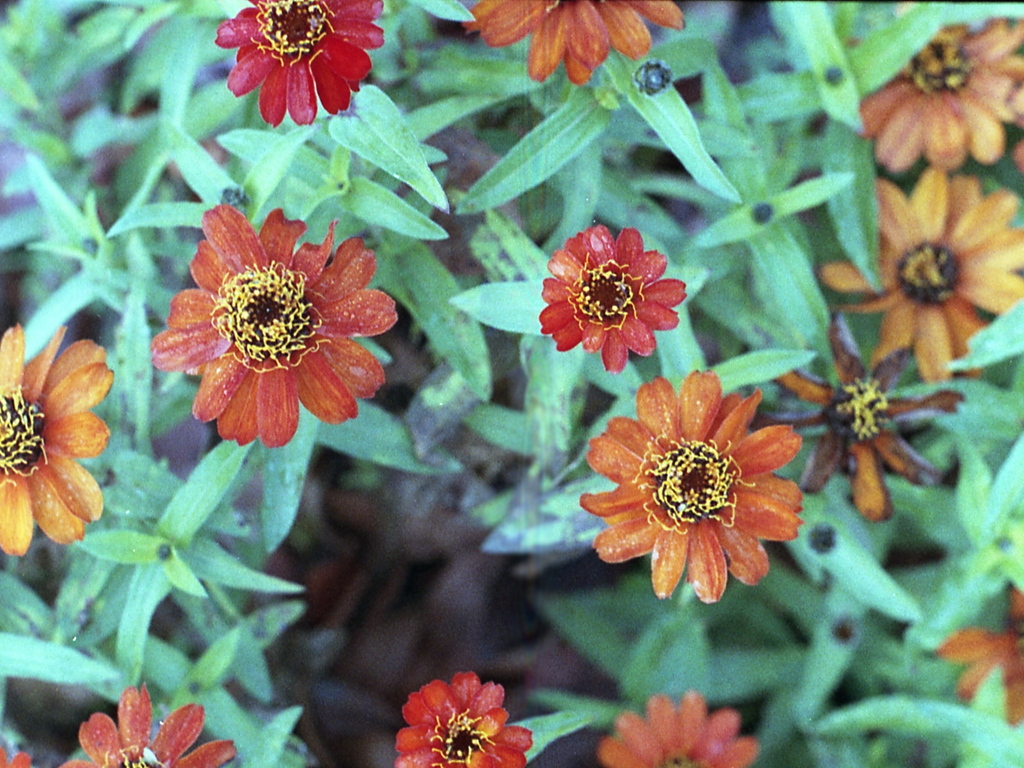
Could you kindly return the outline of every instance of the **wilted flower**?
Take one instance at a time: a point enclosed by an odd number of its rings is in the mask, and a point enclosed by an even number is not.
[[[285,219],[280,208],[270,212],[258,235],[241,212],[222,204],[203,215],[202,226],[207,239],[200,242],[190,270],[199,288],[182,291],[173,298],[167,329],[152,341],[153,364],[162,371],[200,371],[202,378],[192,412],[201,421],[216,419],[219,436],[245,444],[258,436],[267,447],[287,444],[297,430],[299,401],[323,422],[338,423],[357,415],[356,397],[371,397],[384,382],[383,369],[374,356],[350,337],[380,335],[398,321],[393,300],[381,291],[365,289],[376,268],[375,255],[356,237],[341,242],[329,266],[334,224],[320,245],[304,243],[295,251],[295,244],[306,228],[302,222]]]
[[[978,627],[968,627],[953,632],[935,651],[942,658],[952,662],[969,664],[957,682],[957,692],[961,699],[968,701],[972,699],[983,681],[997,666],[1002,668],[1005,693],[1006,720],[1015,725],[1024,720],[1024,642],[1024,594],[1015,589],[1011,590],[1007,630],[998,634]]]
[[[450,685],[440,680],[435,680],[410,695],[402,710],[403,717],[410,726],[397,731],[395,748],[399,753],[394,768],[523,768],[526,763],[525,753],[532,745],[532,733],[525,727],[505,724],[509,713],[502,707],[505,692],[501,685],[490,682],[483,684],[474,672],[456,673]]]
[[[978,315],[975,306],[998,315],[1024,297],[1024,279],[1015,272],[1024,266],[1024,230],[1009,227],[1019,207],[1019,197],[1003,188],[983,197],[978,177],[956,176],[950,179],[940,170],[930,168],[924,172],[908,199],[894,183],[882,179],[876,180],[880,233],[879,270],[883,292],[876,295],[856,267],[845,261],[822,265],[821,278],[828,287],[841,292],[869,293],[868,300],[843,308],[855,312],[884,312],[879,342],[871,358],[873,366],[895,349],[912,345],[922,380],[930,382],[951,378],[948,362],[967,353],[967,340],[987,323]]]
[[[360,81],[368,75],[372,66],[367,50],[383,46],[383,31],[373,23],[382,12],[383,0],[248,0],[254,7],[242,9],[236,17],[219,24],[215,43],[222,48],[239,48],[235,65],[228,77],[227,86],[237,97],[246,94],[262,84],[258,105],[263,119],[275,127],[283,121],[286,110],[297,124],[311,124],[317,114],[317,97],[328,113],[336,114],[349,106],[352,91],[358,91]]]
[[[1019,90],[1024,78],[1024,57],[1015,54],[1024,39],[1024,24],[1017,23],[1012,29],[1005,19],[995,19],[973,34],[965,24],[945,28],[919,53],[895,79],[863,100],[860,109],[865,137],[876,139],[875,154],[879,162],[893,172],[905,171],[923,154],[930,164],[948,171],[962,166],[968,153],[982,164],[993,164],[1004,155],[1006,140],[1004,122],[1020,122],[1024,117],[1024,94]]]
[[[148,692],[144,683],[141,688],[127,687],[119,699],[117,724],[104,713],[95,713],[79,728],[79,740],[89,760],[74,759],[66,762],[59,768],[218,768],[235,757],[236,751],[231,740],[214,741],[202,745],[186,756],[182,754],[199,738],[204,722],[204,708],[196,704],[188,704],[173,711],[163,721],[155,737],[151,742],[152,708]]]
[[[728,571],[745,584],[754,585],[769,571],[768,557],[759,539],[788,540],[796,538],[803,495],[795,483],[771,474],[795,457],[802,440],[789,426],[772,426],[749,433],[749,427],[762,396],[759,389],[745,399],[734,393],[723,398],[719,378],[714,372],[693,372],[684,380],[677,395],[670,383],[661,377],[640,386],[637,395],[638,420],[613,416],[603,434],[591,440],[587,460],[593,469],[619,485],[614,491],[580,496],[583,509],[606,519],[610,527],[598,534],[593,544],[601,560],[619,563],[652,552],[652,585],[659,599],[671,596],[689,560],[687,579],[702,602],[717,602],[725,590]]]
[[[676,328],[679,316],[671,308],[686,299],[685,283],[675,279],[660,279],[668,264],[665,256],[654,250],[644,251],[641,235],[633,228],[623,228],[616,241],[602,224],[587,229],[566,241],[564,248],[556,250],[548,264],[548,270],[555,276],[544,280],[542,297],[549,304],[540,314],[541,333],[553,335],[559,351],[568,350],[581,343],[587,352],[601,351],[605,369],[616,374],[624,369],[629,349],[643,356],[651,355],[657,345],[653,331]]]
[[[99,519],[103,508],[102,493],[95,479],[75,459],[96,457],[106,448],[110,433],[107,425],[89,410],[103,400],[112,385],[113,373],[105,364],[106,350],[89,340],[79,340],[55,357],[66,330],[62,326],[42,351],[26,365],[24,333],[19,324],[7,330],[0,341],[0,546],[7,554],[23,555],[32,539],[33,519],[53,541],[64,544],[83,538],[85,524]]]
[[[778,416],[773,418],[798,426],[825,425],[827,430],[815,446],[799,483],[805,492],[819,492],[832,474],[841,467],[851,478],[854,504],[867,519],[877,521],[888,519],[892,513],[892,502],[884,480],[883,465],[915,484],[938,482],[942,474],[920,455],[896,432],[886,427],[938,411],[953,412],[963,396],[945,389],[920,398],[889,398],[886,394],[897,381],[909,358],[909,348],[894,350],[881,360],[869,374],[861,361],[858,349],[841,314],[833,316],[829,334],[839,385],[834,387],[808,373],[793,371],[776,380],[802,399],[822,407],[821,411],[802,416]]]
[[[695,691],[689,691],[682,698],[677,708],[666,695],[655,695],[647,701],[645,719],[630,711],[623,712],[615,720],[616,737],[603,737],[598,745],[597,756],[602,768],[747,768],[756,760],[759,750],[758,741],[752,736],[738,737],[741,724],[740,714],[733,708],[718,709],[709,715],[704,698]]]
[[[646,55],[651,48],[651,36],[644,23],[644,18],[660,26],[681,29],[684,23],[682,12],[671,0],[548,0],[529,0],[522,2],[507,0],[482,0],[471,9],[476,20],[464,24],[468,30],[480,31],[486,45],[504,48],[532,34],[527,65],[530,77],[542,83],[563,60],[571,82],[578,85],[586,83],[594,70],[604,62],[611,47],[635,60]]]

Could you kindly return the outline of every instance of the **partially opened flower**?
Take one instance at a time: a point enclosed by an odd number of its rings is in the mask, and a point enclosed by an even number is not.
[[[1015,53],[1024,40],[1024,24],[1009,25],[1005,19],[995,19],[974,33],[965,24],[945,28],[917,55],[895,79],[862,101],[860,110],[864,136],[875,139],[876,159],[892,172],[905,171],[924,154],[930,164],[945,170],[952,170],[962,165],[968,153],[982,164],[993,164],[1004,155],[1006,140],[1004,122],[1021,122],[1024,117],[1024,96],[1019,89],[1024,80],[1024,57]]]
[[[123,691],[119,701],[116,723],[105,713],[94,713],[79,729],[79,739],[88,759],[74,759],[66,762],[59,768],[218,768],[234,758],[237,752],[231,740],[207,742],[185,756],[185,751],[194,744],[203,729],[204,708],[196,704],[188,704],[173,711],[163,720],[155,737],[151,739],[152,709],[148,692],[144,683],[139,690],[130,686]]]
[[[559,351],[568,350],[581,343],[587,352],[601,352],[605,369],[616,374],[624,369],[629,349],[643,356],[651,355],[657,345],[653,332],[675,328],[679,317],[673,308],[686,298],[685,283],[676,279],[660,279],[668,265],[665,256],[654,250],[645,251],[640,233],[632,228],[624,228],[615,241],[604,225],[596,225],[568,239],[563,249],[556,250],[547,266],[555,278],[544,279],[542,297],[548,305],[540,314],[541,333],[553,335]]]
[[[967,353],[967,340],[988,322],[977,313],[975,306],[994,314],[1003,313],[1024,296],[1024,278],[1015,273],[1024,266],[1024,229],[1009,227],[1019,208],[1019,197],[1003,188],[983,197],[978,177],[956,176],[950,179],[939,169],[930,168],[923,173],[909,198],[893,183],[880,178],[876,183],[880,228],[879,271],[883,291],[876,295],[860,271],[847,261],[822,265],[821,280],[833,290],[868,294],[866,301],[843,308],[855,312],[884,312],[880,339],[871,359],[873,366],[895,349],[912,345],[922,380],[930,382],[951,378],[948,362]]]
[[[220,24],[215,41],[221,48],[238,48],[236,64],[227,78],[228,89],[239,97],[260,86],[259,107],[262,118],[275,127],[281,123],[286,111],[298,125],[311,124],[316,116],[318,99],[328,113],[336,114],[349,106],[352,91],[358,91],[360,82],[370,71],[372,64],[366,50],[383,46],[383,31],[373,23],[382,12],[383,0],[248,0],[254,7],[242,9],[237,16]]]
[[[717,602],[724,592],[729,571],[744,584],[755,585],[769,570],[769,559],[759,539],[790,540],[796,538],[803,495],[795,483],[772,474],[796,456],[802,440],[789,426],[778,425],[748,432],[762,395],[759,389],[745,399],[736,393],[723,397],[719,378],[714,372],[693,372],[683,381],[677,395],[670,383],[661,377],[640,386],[637,393],[637,419],[613,416],[603,434],[591,440],[587,460],[593,469],[619,485],[614,491],[580,496],[584,510],[604,518],[610,527],[598,534],[593,544],[601,560],[619,563],[652,552],[652,587],[659,598],[670,597],[687,567],[687,579],[702,602]]]
[[[0,546],[6,554],[21,555],[28,551],[35,521],[47,536],[61,545],[82,539],[86,523],[99,519],[103,508],[103,495],[95,479],[76,460],[98,456],[105,449],[111,432],[103,421],[89,410],[105,399],[114,378],[105,361],[107,351],[90,340],[80,340],[70,345],[58,358],[57,352],[66,329],[61,327],[37,356],[25,364],[25,339],[21,326],[8,329],[0,340]]]
[[[161,370],[199,372],[202,376],[192,413],[203,422],[216,419],[219,436],[245,444],[257,437],[270,448],[286,444],[297,430],[299,401],[320,420],[336,424],[357,415],[356,397],[371,397],[384,382],[383,369],[374,356],[350,337],[379,335],[397,321],[394,301],[381,291],[365,289],[376,268],[375,256],[357,237],[342,241],[329,265],[334,224],[320,245],[305,243],[295,249],[296,241],[307,229],[302,222],[285,219],[280,208],[270,212],[258,235],[241,212],[222,204],[203,215],[202,226],[207,239],[200,241],[190,270],[199,288],[181,291],[172,301],[167,330],[157,335],[152,342],[153,364]]]
[[[532,745],[532,733],[525,727],[506,724],[508,713],[503,707],[504,690],[501,685],[491,682],[483,684],[474,672],[456,673],[450,685],[440,680],[435,680],[410,695],[401,712],[409,726],[399,730],[396,736],[396,749],[399,753],[394,768],[523,768],[526,763],[525,753]]]
[[[935,651],[942,659],[970,665],[959,678],[956,688],[958,696],[965,701],[972,700],[982,682],[997,666],[1002,668],[1005,697],[1006,718],[1012,724],[1017,725],[1024,720],[1024,614],[1024,594],[1014,588],[1011,593],[1007,629],[999,634],[979,627],[968,627],[955,631]]]
[[[840,468],[850,476],[855,507],[869,520],[880,521],[892,516],[892,501],[884,480],[883,466],[916,484],[939,482],[942,474],[910,446],[897,432],[887,428],[940,411],[952,412],[963,398],[961,394],[946,389],[918,398],[889,398],[886,394],[897,381],[909,358],[909,349],[903,348],[890,352],[868,373],[861,361],[859,351],[842,314],[833,316],[829,334],[839,385],[833,386],[807,373],[792,371],[776,380],[802,399],[820,406],[822,410],[806,415],[773,417],[796,426],[825,425],[826,431],[817,442],[799,483],[805,492],[819,492],[832,474]]]
[[[21,752],[17,752],[8,762],[6,751],[0,747],[0,768],[31,768],[31,758],[27,753]]]
[[[602,737],[598,745],[597,758],[603,768],[747,768],[756,760],[759,750],[758,741],[752,736],[739,736],[741,721],[739,713],[733,708],[721,708],[709,714],[704,698],[695,691],[688,691],[676,707],[668,697],[660,694],[650,698],[646,705],[646,719],[630,711],[623,712],[615,720],[616,737]]]
[[[467,29],[480,32],[486,44],[492,47],[505,47],[533,34],[527,63],[530,77],[542,83],[563,60],[571,82],[578,85],[586,83],[594,70],[604,62],[611,47],[633,59],[646,55],[651,46],[651,36],[644,23],[644,19],[660,26],[682,29],[684,22],[682,12],[672,0],[560,0],[482,0],[471,9],[476,20],[464,24]]]

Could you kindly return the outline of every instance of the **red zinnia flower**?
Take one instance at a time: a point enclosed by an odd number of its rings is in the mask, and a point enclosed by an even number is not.
[[[464,24],[467,29],[480,32],[486,44],[492,47],[508,46],[532,34],[528,63],[530,78],[543,82],[564,60],[568,77],[576,85],[586,84],[594,70],[606,60],[611,46],[633,60],[646,55],[651,46],[651,37],[642,18],[661,26],[682,29],[684,22],[681,10],[671,0],[616,0],[612,2],[589,0],[481,0],[472,10],[475,20]]]
[[[437,679],[410,695],[401,712],[408,725],[396,734],[396,750],[400,753],[395,762],[395,768],[523,768],[526,763],[525,753],[532,745],[532,733],[522,726],[505,725],[509,713],[502,707],[504,692],[502,685],[490,682],[483,684],[474,672],[456,673],[450,685]]]
[[[31,757],[26,753],[18,751],[8,763],[6,751],[0,747],[0,768],[31,768]]]
[[[383,369],[374,356],[350,337],[382,334],[397,321],[394,301],[381,291],[365,289],[376,268],[375,255],[356,237],[341,242],[331,263],[326,266],[333,241],[333,223],[321,245],[306,243],[295,250],[296,241],[307,229],[302,222],[285,219],[280,209],[273,210],[257,235],[245,216],[231,206],[220,205],[203,215],[202,226],[207,239],[200,242],[190,270],[199,288],[182,291],[172,301],[167,330],[157,335],[152,342],[153,364],[162,371],[198,371],[203,375],[192,411],[202,422],[216,419],[219,436],[245,444],[258,436],[267,447],[285,445],[297,430],[299,401],[323,422],[338,423],[357,415],[356,397],[371,397],[384,382]]]
[[[79,729],[79,740],[89,760],[74,759],[66,762],[59,768],[125,768],[129,766],[158,766],[162,768],[218,768],[235,757],[236,751],[232,741],[224,740],[205,743],[186,756],[181,755],[199,738],[204,722],[204,708],[196,704],[189,704],[172,711],[162,723],[156,736],[151,742],[152,708],[148,692],[144,683],[140,689],[129,687],[124,690],[119,701],[117,723],[104,713],[94,713]]]
[[[657,345],[652,331],[676,328],[679,316],[671,308],[686,299],[685,283],[676,279],[659,279],[667,267],[666,257],[657,251],[644,251],[642,238],[636,229],[624,228],[615,241],[606,226],[596,225],[568,239],[563,249],[556,250],[547,267],[555,277],[544,279],[542,297],[549,305],[540,313],[541,333],[553,335],[559,351],[571,349],[581,342],[587,352],[601,351],[605,369],[616,374],[624,369],[629,349],[643,356],[651,355]]]
[[[698,692],[690,691],[683,696],[677,708],[666,695],[655,695],[647,701],[645,719],[630,711],[620,713],[615,722],[617,738],[605,737],[598,743],[597,759],[604,768],[746,768],[753,763],[759,752],[758,740],[751,736],[738,737],[741,721],[739,713],[733,708],[719,709],[709,715],[704,698]]]
[[[383,46],[383,31],[373,23],[382,12],[383,0],[248,0],[256,7],[243,9],[236,17],[219,24],[215,43],[222,48],[239,48],[235,66],[227,78],[227,86],[237,97],[249,93],[262,83],[259,99],[260,114],[273,127],[282,123],[286,110],[297,124],[311,124],[317,114],[317,96],[328,113],[335,114],[347,108],[353,91],[358,91],[360,81],[367,76],[372,66],[367,50]]]
[[[687,578],[702,602],[717,602],[725,590],[728,571],[745,584],[754,585],[769,571],[768,557],[759,539],[788,540],[796,538],[803,495],[795,483],[771,474],[795,457],[802,440],[789,426],[772,426],[749,433],[749,427],[762,396],[759,389],[743,400],[737,393],[723,398],[719,377],[713,372],[692,372],[682,383],[678,395],[662,376],[640,386],[637,393],[638,420],[622,417],[611,418],[604,433],[591,440],[587,460],[591,468],[619,484],[614,491],[580,496],[583,509],[606,519],[610,527],[598,534],[593,544],[601,560],[618,563],[652,552],[652,584],[659,599],[671,596],[689,559]]]
[[[80,340],[69,346],[58,358],[56,354],[66,329],[60,327],[42,352],[26,364],[24,360],[25,344],[23,329],[17,325],[5,332],[0,342],[0,546],[6,554],[21,555],[27,551],[33,532],[33,519],[54,542],[66,544],[83,538],[85,524],[99,519],[103,508],[103,495],[95,479],[75,459],[97,457],[107,446],[110,432],[105,423],[89,410],[105,399],[114,378],[105,361],[107,351],[90,340]]]

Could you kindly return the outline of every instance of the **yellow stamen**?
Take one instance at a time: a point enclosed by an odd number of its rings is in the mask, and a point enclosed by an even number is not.
[[[629,313],[633,311],[636,298],[632,284],[621,266],[614,261],[583,271],[574,286],[572,301],[582,314],[594,321],[603,325],[617,328],[621,327]]]
[[[904,255],[897,265],[897,277],[901,289],[908,298],[923,303],[940,303],[951,297],[958,275],[958,269],[955,259],[949,251],[943,247],[930,244],[923,244]]]
[[[451,716],[445,725],[438,718],[435,729],[435,735],[432,740],[438,743],[431,749],[441,757],[433,766],[441,766],[446,762],[467,765],[474,754],[483,750],[485,744],[493,743],[489,736],[479,728],[480,718],[473,718],[465,711]]]
[[[648,508],[650,515],[667,529],[697,522],[703,519],[715,519],[732,526],[736,501],[732,490],[741,475],[740,470],[731,457],[722,455],[714,444],[700,441],[683,441],[664,453],[646,457],[646,483],[652,490],[652,499],[657,508]],[[665,521],[659,511],[668,516]]]
[[[322,38],[334,31],[330,21],[331,11],[322,0],[268,0],[258,6],[257,21],[264,38],[256,43],[271,51],[282,63],[309,55]]]
[[[909,65],[909,75],[911,79],[920,90],[926,93],[945,91],[955,92],[960,90],[967,84],[971,70],[971,63],[960,44],[965,33],[960,27],[941,31],[920,53],[913,58]]]
[[[0,474],[13,473],[23,476],[28,476],[36,470],[38,462],[45,455],[42,435],[44,418],[38,406],[27,401],[20,388],[0,397]]]
[[[845,430],[849,430],[858,441],[870,439],[877,435],[888,420],[888,401],[877,380],[871,378],[856,380],[848,384],[843,385],[837,394],[833,407],[837,419]]]

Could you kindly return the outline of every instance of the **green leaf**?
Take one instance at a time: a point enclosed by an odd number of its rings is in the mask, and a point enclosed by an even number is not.
[[[960,460],[956,490],[956,507],[961,524],[967,532],[974,546],[979,547],[991,541],[998,535],[998,531],[986,526],[987,515],[980,514],[980,510],[986,510],[989,504],[989,495],[992,484],[992,473],[977,447],[972,442],[960,441],[957,446],[957,452]]]
[[[829,593],[825,611],[820,614],[812,636],[809,648],[804,657],[803,669],[796,695],[795,714],[799,722],[809,722],[815,719],[824,708],[833,691],[837,688],[852,662],[864,631],[863,608],[855,604],[851,606],[852,599],[843,588],[833,588]],[[836,624],[842,621],[850,636],[837,637]]]
[[[14,104],[29,111],[34,112],[39,109],[40,104],[30,84],[9,60],[6,52],[0,47],[0,90],[6,94]]]
[[[457,212],[461,214],[473,213],[496,207],[541,184],[589,146],[605,129],[611,120],[611,113],[598,103],[589,89],[574,89],[565,103],[524,136],[505,156],[469,189],[457,206]]]
[[[920,4],[910,8],[892,23],[874,31],[849,50],[848,57],[861,94],[867,94],[876,90],[898,74],[914,55],[918,53],[944,24],[942,3],[930,4]]]
[[[627,59],[615,52],[605,61],[605,68],[616,88],[656,133],[698,184],[720,197],[738,203],[742,200],[736,189],[708,153],[701,140],[697,125],[686,103],[674,88],[669,88],[653,96],[641,92],[633,82],[632,71]]]
[[[17,629],[21,634],[36,635],[49,635],[53,628],[54,616],[50,608],[33,590],[11,574],[0,571],[0,616],[4,616],[1,625],[9,629]]]
[[[90,685],[118,679],[120,671],[104,661],[92,658],[71,648],[35,638],[3,632],[0,636],[0,678],[12,677],[33,679],[66,685]]]
[[[1024,354],[1024,299],[1013,305],[1009,310],[995,318],[987,327],[981,329],[968,340],[969,354],[952,361],[949,366],[952,371],[964,371],[973,368],[986,366]]]
[[[149,445],[152,388],[151,335],[146,315],[145,298],[146,288],[141,275],[134,279],[130,292],[125,299],[122,319],[116,333],[116,343],[112,363],[115,374],[114,384],[115,394],[125,404],[123,422],[133,427],[135,444],[146,449]]]
[[[33,314],[25,326],[26,348],[27,355],[33,355],[44,347],[60,326],[66,325],[69,319],[82,309],[90,304],[99,297],[99,291],[96,285],[86,272],[79,272],[46,297]]]
[[[256,161],[244,180],[242,185],[251,199],[250,210],[258,214],[274,192],[285,178],[292,164],[296,154],[316,131],[315,125],[296,128],[283,135],[268,134],[265,150],[261,157]]]
[[[827,199],[827,208],[834,225],[838,240],[845,253],[875,289],[882,289],[877,273],[879,243],[875,183],[876,177],[872,143],[861,139],[854,130],[834,120],[825,127],[823,169],[828,174],[835,175],[853,173],[853,184],[844,186]]]
[[[340,200],[341,206],[360,219],[370,224],[380,226],[413,238],[427,240],[444,240],[449,236],[446,230],[393,192],[380,185],[365,178],[355,177],[350,180],[349,188]]]
[[[449,205],[443,189],[428,166],[421,146],[408,126],[400,110],[382,90],[372,85],[367,85],[354,95],[348,112],[332,118],[329,125],[330,135],[335,141],[396,178],[406,183],[434,207],[447,212]]]
[[[159,551],[162,546],[169,546],[168,541],[162,537],[131,530],[123,529],[121,530],[108,530],[90,531],[77,546],[97,558],[124,564],[142,564],[156,562],[159,558]]]
[[[281,711],[260,728],[257,744],[245,761],[245,768],[278,768],[283,764],[282,755],[289,738],[300,718],[302,713],[302,706],[296,706]]]
[[[252,445],[241,446],[233,442],[224,441],[211,450],[194,469],[186,482],[173,496],[156,529],[169,539],[181,545],[187,545],[219,503],[238,473]]]
[[[808,117],[820,111],[817,78],[811,72],[788,72],[786,73],[764,73],[738,87],[745,111],[756,120],[766,122],[777,122]]]
[[[753,351],[732,357],[716,365],[712,369],[720,376],[723,392],[729,392],[748,385],[766,382],[795,369],[805,367],[815,356],[815,352],[808,350],[784,350],[766,349]]]
[[[162,560],[165,572],[171,584],[178,589],[190,595],[203,598],[207,597],[206,590],[191,569],[181,558],[176,550],[172,548],[169,556]]]
[[[438,474],[457,471],[460,466],[449,456],[437,456],[440,460],[436,465],[422,460],[414,449],[412,438],[408,429],[402,421],[373,403],[365,401],[359,404],[359,415],[354,419],[335,425],[322,424],[317,436],[318,443],[341,453],[381,465],[419,474]]]
[[[238,589],[270,593],[291,594],[303,591],[303,586],[252,569],[242,563],[226,551],[218,544],[205,538],[199,538],[194,540],[189,548],[181,552],[182,558],[191,568],[198,577],[208,582]]]
[[[24,158],[30,187],[37,202],[45,212],[50,225],[50,236],[61,242],[77,245],[94,236],[88,221],[81,210],[65,193],[61,187],[54,179],[44,163],[35,154],[29,154]]]
[[[557,739],[575,732],[590,725],[593,720],[592,713],[573,711],[563,711],[546,715],[542,715],[529,718],[513,723],[531,730],[533,738],[533,744],[526,754],[526,759],[528,763],[535,759],[551,743]]]
[[[450,301],[456,307],[483,324],[509,332],[534,335],[540,335],[539,314],[547,305],[541,296],[542,286],[540,280],[485,283],[454,296]]]
[[[300,408],[298,428],[292,439],[282,448],[264,451],[263,474],[263,497],[261,507],[264,549],[268,553],[277,549],[287,536],[294,522],[300,503],[307,473],[320,422],[304,408]]]
[[[237,188],[237,184],[232,178],[197,141],[185,133],[181,128],[165,121],[162,125],[162,131],[173,158],[186,182],[208,207],[221,203],[224,190]]]
[[[411,0],[412,3],[419,6],[429,13],[439,18],[458,22],[473,21],[474,17],[472,13],[463,5],[456,0]]]
[[[708,690],[710,682],[709,669],[710,645],[705,632],[705,626],[693,601],[662,614],[642,628],[639,638],[630,644],[629,660],[619,674],[622,688],[627,697],[634,701],[644,701],[654,694],[665,693],[672,697],[680,697],[688,690]]]
[[[138,680],[141,673],[143,658],[143,652],[153,614],[157,606],[170,591],[171,586],[161,563],[152,563],[144,566],[137,567],[133,573],[117,634],[116,645],[116,656],[118,667],[126,672],[127,684],[133,684]]]
[[[196,692],[192,686],[198,686],[199,690],[209,690],[219,685],[230,667],[238,649],[241,632],[241,627],[236,627],[210,645],[198,660],[186,676],[183,687],[183,698],[175,697],[174,706],[182,704],[194,697]]]
[[[496,281],[524,279],[540,281],[549,274],[547,267],[549,256],[537,246],[507,214],[489,208],[484,215],[484,222],[474,233],[469,243],[472,254],[482,265],[488,280]]]
[[[1006,521],[1019,506],[1024,495],[1024,433],[1016,441],[993,479],[986,509],[985,520],[981,529],[990,536],[997,536],[1001,533]]]
[[[791,35],[795,44],[799,45],[806,54],[815,77],[818,93],[824,110],[830,117],[855,129],[860,129],[859,94],[841,43],[836,34],[826,4],[822,2],[806,2],[798,6],[784,3],[771,6],[776,19],[785,19],[784,23],[778,25],[784,33]],[[833,83],[825,76],[829,71],[839,73]]]

